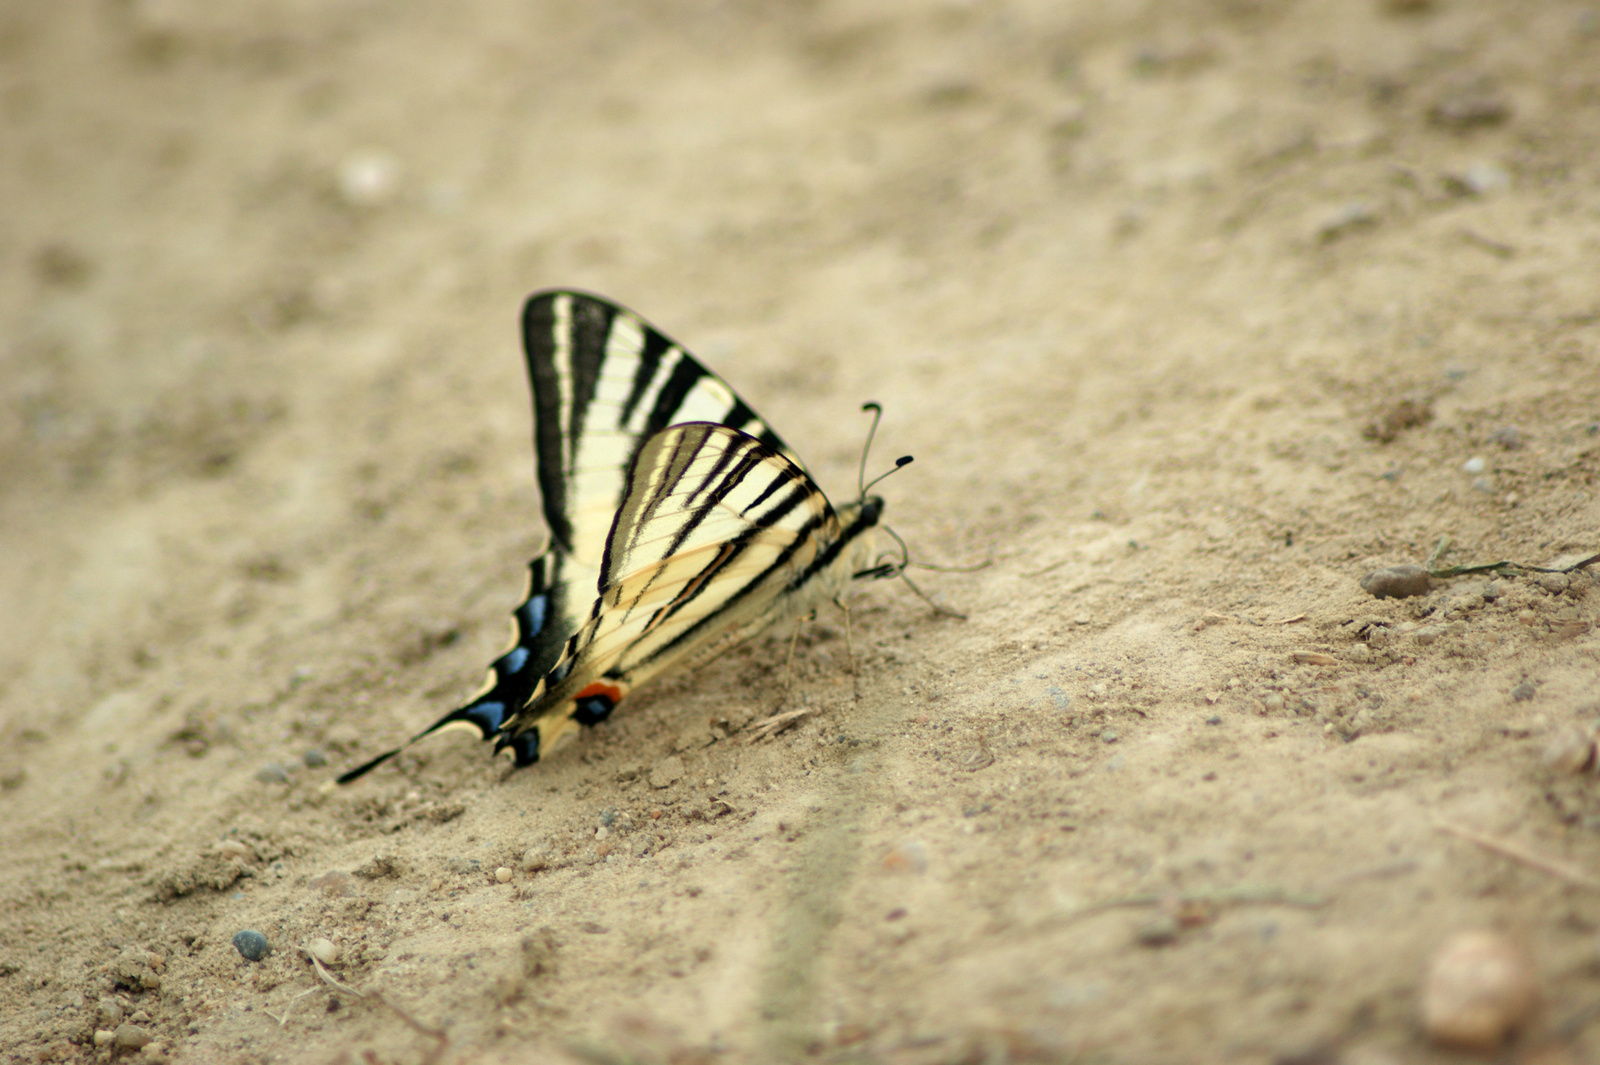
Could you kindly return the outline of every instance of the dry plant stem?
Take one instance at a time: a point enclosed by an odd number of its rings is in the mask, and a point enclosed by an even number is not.
[[[1510,841],[1481,834],[1461,826],[1445,823],[1435,825],[1437,831],[1456,836],[1522,864],[1556,877],[1574,885],[1600,891],[1600,881],[1573,865],[1536,853]]]
[[[754,742],[779,733],[792,726],[798,719],[815,711],[814,707],[803,707],[773,715],[749,726],[750,735],[748,742]]]
[[[1540,573],[1570,573],[1587,567],[1600,561],[1600,553],[1593,554],[1573,564],[1562,567],[1543,567],[1506,560],[1485,564],[1439,568],[1438,561],[1449,549],[1452,542],[1449,535],[1442,536],[1424,566],[1430,577],[1445,578],[1475,573],[1506,569],[1514,569]]]
[[[339,991],[358,999],[372,999],[387,1007],[409,1026],[419,1033],[436,1039],[436,1045],[423,1059],[427,1065],[432,1065],[442,1057],[449,1044],[448,1035],[442,1030],[424,1025],[411,1014],[376,990],[362,992],[343,984],[333,978],[320,960],[307,952],[319,976],[330,986]]]
[[[1092,903],[1063,915],[1064,920],[1069,921],[1112,909],[1154,906],[1173,903],[1181,904],[1237,905],[1250,904],[1283,905],[1312,909],[1324,907],[1330,900],[1320,895],[1294,893],[1281,888],[1266,886],[1243,886],[1212,891],[1200,891],[1180,893],[1143,893]]]
[[[263,1010],[267,1015],[277,1021],[279,1029],[285,1026],[293,1005],[301,999],[315,992],[317,988],[313,987],[304,990],[292,997],[286,1002],[281,1015],[274,1014],[270,1011]]]

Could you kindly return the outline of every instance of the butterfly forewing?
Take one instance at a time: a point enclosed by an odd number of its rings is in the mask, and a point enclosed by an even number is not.
[[[554,541],[582,563],[597,567],[633,462],[645,439],[669,425],[703,420],[740,429],[785,454],[788,448],[730,387],[672,341],[629,312],[598,298],[565,291],[535,295],[526,304],[523,325],[529,372],[534,396],[536,454],[545,517]]]

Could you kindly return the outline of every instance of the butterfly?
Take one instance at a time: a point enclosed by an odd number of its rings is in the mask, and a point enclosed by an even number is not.
[[[533,400],[536,468],[549,540],[545,551],[529,563],[527,594],[513,615],[512,644],[491,666],[478,695],[402,745],[340,776],[339,784],[355,780],[425,736],[454,726],[474,729],[521,766],[531,764],[583,726],[605,721],[632,689],[671,668],[699,665],[778,622],[805,617],[824,602],[837,601],[853,579],[899,576],[904,564],[875,562],[872,544],[885,502],[862,485],[856,501],[834,508],[788,446],[729,386],[676,343],[624,308],[591,294],[557,289],[533,294],[524,305],[522,331]]]

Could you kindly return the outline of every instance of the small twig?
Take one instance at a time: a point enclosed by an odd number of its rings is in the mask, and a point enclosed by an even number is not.
[[[1549,874],[1574,885],[1600,891],[1600,882],[1577,866],[1539,854],[1511,841],[1478,833],[1465,827],[1448,823],[1440,823],[1435,826],[1437,831],[1456,836],[1529,867]]]
[[[1385,879],[1415,872],[1421,865],[1415,860],[1402,860],[1377,866],[1352,871],[1333,878],[1330,883],[1334,885],[1343,885],[1367,879]]]
[[[285,1003],[282,1015],[273,1014],[270,1010],[263,1010],[267,1015],[277,1021],[279,1028],[283,1028],[287,1021],[291,1009],[294,1003],[318,990],[318,988],[314,986],[295,995]]]
[[[749,742],[754,742],[780,733],[793,725],[803,716],[816,712],[816,708],[808,706],[776,714],[747,726],[750,733]]]
[[[387,1007],[409,1026],[419,1033],[433,1038],[437,1041],[433,1050],[424,1057],[424,1061],[430,1065],[440,1059],[449,1044],[448,1034],[441,1029],[424,1025],[409,1012],[376,990],[360,991],[339,982],[327,971],[320,959],[306,951],[318,974],[328,985],[359,1000],[372,999]]]
[[[1220,905],[1253,904],[1283,905],[1312,909],[1324,907],[1329,900],[1321,895],[1295,893],[1271,886],[1247,886],[1216,890],[1179,893],[1143,893],[1092,903],[1064,915],[1062,919],[1068,921],[1113,909],[1168,905]]]
[[[1512,245],[1491,239],[1467,228],[1462,228],[1458,232],[1463,241],[1488,252],[1499,258],[1506,259],[1513,257],[1517,249]]]

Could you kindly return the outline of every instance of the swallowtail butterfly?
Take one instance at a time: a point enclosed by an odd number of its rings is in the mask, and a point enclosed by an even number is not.
[[[874,565],[872,542],[885,502],[863,488],[859,499],[835,509],[786,445],[729,386],[677,344],[630,312],[604,299],[573,291],[544,291],[529,297],[522,316],[523,337],[533,397],[536,467],[550,542],[530,564],[527,598],[514,613],[513,645],[492,663],[484,688],[466,705],[444,716],[410,742],[451,726],[468,726],[527,766],[580,726],[604,721],[633,688],[671,667],[700,664],[781,620],[798,618],[842,594],[852,578],[898,576],[901,565]],[[399,752],[398,747],[339,777],[350,783]]]

